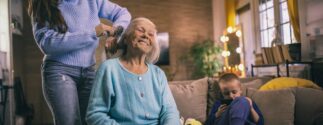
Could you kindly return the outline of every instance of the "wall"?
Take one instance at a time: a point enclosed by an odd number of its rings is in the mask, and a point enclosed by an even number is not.
[[[214,40],[218,42],[220,42],[220,38],[223,34],[223,32],[226,28],[226,20],[225,15],[226,17],[225,10],[225,0],[212,0],[213,2],[213,26]]]
[[[313,48],[310,42],[311,38],[314,38],[311,36],[315,36],[321,34],[322,36],[323,32],[323,13],[322,15],[323,1],[321,0],[298,0],[299,6],[300,23],[301,41],[302,60],[305,61],[311,61],[313,55],[311,55],[311,52]]]
[[[250,9],[238,14],[239,16],[240,25],[242,26],[243,42],[243,46],[244,50],[243,51],[244,57],[244,61],[246,68],[246,72],[247,76],[250,76],[251,74],[251,64],[255,64],[255,59],[254,52],[255,52],[257,47],[255,46],[259,45],[255,39],[255,33],[254,24],[252,20],[250,20],[252,17],[253,16],[252,9]]]
[[[212,0],[185,0],[185,2],[178,0],[165,0],[161,1],[145,0],[113,0],[117,3],[128,8],[134,18],[142,16],[150,18],[157,26],[159,32],[169,32],[170,36],[170,66],[162,66],[171,77],[174,74],[173,80],[179,80],[190,79],[192,71],[192,62],[181,62],[180,57],[187,54],[192,44],[198,40],[213,39]],[[22,36],[14,35],[14,63],[16,71],[15,75],[22,78],[23,86],[28,103],[33,105],[35,112],[33,121],[33,125],[41,125],[52,124],[52,117],[42,95],[40,67],[42,62],[43,55],[35,43],[31,30],[32,29],[30,19],[27,14],[26,9],[24,12],[24,27]],[[28,1],[24,1],[25,7],[26,7]],[[101,55],[97,55],[97,57],[101,57]]]
[[[306,7],[307,5],[306,14],[306,28],[307,34],[310,34],[311,36],[320,35],[318,34],[323,34],[323,12],[322,14],[323,8],[323,1],[321,0],[307,0]],[[317,30],[316,32],[314,31]]]

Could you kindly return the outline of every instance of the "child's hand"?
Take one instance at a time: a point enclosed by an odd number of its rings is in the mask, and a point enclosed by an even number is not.
[[[245,97],[249,102],[249,103],[252,109],[253,106],[252,101],[249,97]]]
[[[220,117],[223,113],[224,112],[225,112],[228,106],[225,104],[221,105],[218,109],[218,110],[215,115],[216,118]]]
[[[251,99],[248,97],[244,97],[249,101],[250,105],[250,109],[252,118],[255,123],[258,123],[259,119],[259,115],[258,114],[253,107],[253,103]]]

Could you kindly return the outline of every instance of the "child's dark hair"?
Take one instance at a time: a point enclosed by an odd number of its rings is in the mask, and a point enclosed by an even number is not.
[[[233,80],[239,80],[239,78],[236,74],[232,73],[224,73],[226,74],[221,75],[218,81],[219,81],[219,83],[223,81],[223,82],[227,82]]]

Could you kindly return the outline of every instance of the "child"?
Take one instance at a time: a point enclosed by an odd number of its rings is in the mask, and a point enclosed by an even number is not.
[[[222,99],[216,101],[212,109],[206,122],[206,125],[262,125],[264,124],[264,120],[262,115],[259,109],[255,103],[251,99],[247,97],[241,96],[242,93],[241,86],[238,76],[232,73],[228,73],[223,75],[222,75],[219,80],[219,85],[222,97]]]

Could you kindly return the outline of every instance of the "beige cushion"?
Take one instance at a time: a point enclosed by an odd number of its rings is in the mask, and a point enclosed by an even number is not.
[[[295,115],[295,125],[323,125],[323,91],[321,90],[314,89],[308,88],[296,88],[296,96]]]
[[[247,88],[247,93],[246,95],[256,102],[264,117],[265,125],[293,125],[294,123],[294,117],[295,97],[294,93],[295,93],[294,89],[284,89],[278,90],[260,91],[253,89]]]
[[[242,83],[244,83],[259,79],[261,80],[263,84],[264,84],[273,79],[275,77],[264,76],[266,77],[253,77],[241,78],[240,81]]]
[[[253,88],[248,88],[244,86],[242,86],[242,95],[245,96],[249,97],[253,96],[254,93],[258,92],[258,90]]]
[[[242,83],[242,85],[248,88],[250,88],[259,89],[263,84],[262,80],[260,79],[256,79],[245,83]]]
[[[180,111],[180,115],[184,117],[185,119],[189,118],[193,118],[203,122],[206,120],[207,97],[208,85],[207,78],[203,78],[195,81],[183,83],[174,82],[170,82],[169,86],[171,90],[173,95],[179,111]]]

